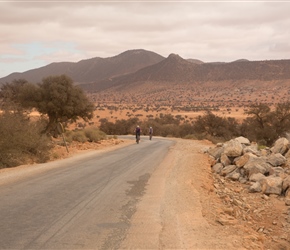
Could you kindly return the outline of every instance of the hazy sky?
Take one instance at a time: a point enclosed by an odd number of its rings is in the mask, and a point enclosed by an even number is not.
[[[165,57],[172,53],[178,54],[185,59],[198,59],[206,62],[221,61],[228,62],[240,59],[259,60],[282,59],[290,59],[290,1],[249,1],[245,0],[237,1],[123,1],[63,1],[43,0],[27,1],[0,1],[0,78],[14,72],[21,72],[47,65],[52,62],[68,61],[73,62],[94,57],[110,57],[132,49],[143,49],[155,52]]]

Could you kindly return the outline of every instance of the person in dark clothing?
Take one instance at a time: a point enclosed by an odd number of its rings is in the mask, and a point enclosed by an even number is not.
[[[138,136],[140,141],[141,129],[138,124],[135,130],[136,138],[136,142],[138,138]]]

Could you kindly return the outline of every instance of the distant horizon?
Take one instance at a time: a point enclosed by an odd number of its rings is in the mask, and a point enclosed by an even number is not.
[[[206,62],[201,60],[197,58],[184,58],[177,53],[172,52],[167,56],[166,57],[158,53],[158,52],[146,50],[147,49],[129,49],[118,54],[106,57],[94,56],[95,57],[85,58],[81,59],[77,61],[64,61],[66,60],[61,61],[51,62],[41,66],[35,68],[31,68],[23,71],[16,71],[12,72],[7,75],[3,76],[0,75],[0,79],[10,76],[12,74],[20,74],[33,70],[48,66],[49,65],[55,63],[78,63],[84,60],[89,60],[95,58],[99,58],[106,59],[117,56],[125,52],[137,50],[142,50],[155,53],[166,58],[170,55],[173,54],[175,54],[179,56],[185,60],[195,60],[199,61],[203,63],[230,63],[235,62],[240,60],[242,61],[243,60],[252,62],[263,61],[275,61],[286,60],[290,60],[290,59],[272,59],[254,60],[250,60],[245,58],[241,58],[231,61],[208,61]]]

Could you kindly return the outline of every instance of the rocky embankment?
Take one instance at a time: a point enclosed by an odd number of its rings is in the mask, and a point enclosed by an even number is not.
[[[217,222],[225,226],[230,225],[243,225],[243,228],[248,228],[249,239],[252,247],[254,242],[261,243],[262,241],[266,249],[290,249],[290,146],[290,142],[285,138],[278,139],[271,148],[259,149],[257,143],[251,143],[247,138],[239,137],[222,144],[220,143],[206,151],[210,156],[212,173],[214,177],[214,190],[216,194],[222,201],[224,205],[220,214],[216,219]]]

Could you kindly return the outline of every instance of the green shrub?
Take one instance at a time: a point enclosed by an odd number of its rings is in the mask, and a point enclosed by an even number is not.
[[[93,142],[98,142],[98,141],[106,139],[106,134],[102,131],[101,131],[97,128],[86,128],[84,131],[85,136],[88,138],[88,141]]]
[[[88,141],[88,139],[85,134],[83,130],[77,130],[79,131],[74,131],[71,135],[71,140],[74,141],[80,142],[83,143]]]
[[[70,131],[66,131],[65,134],[66,141],[69,142],[75,141],[83,143],[88,141],[91,142],[97,142],[101,140],[103,140],[107,138],[107,135],[102,131],[101,131],[97,128],[89,127],[91,128],[86,128],[82,130]]]

